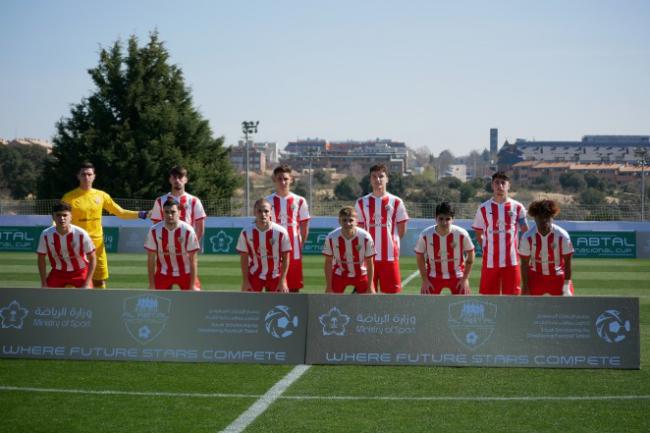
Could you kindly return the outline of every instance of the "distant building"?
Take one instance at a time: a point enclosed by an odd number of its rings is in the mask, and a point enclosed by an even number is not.
[[[249,171],[256,172],[262,174],[267,168],[267,163],[265,151],[251,147],[249,150]],[[238,172],[244,172],[246,169],[245,159],[246,153],[246,148],[242,145],[240,146],[232,146],[230,154],[230,161],[234,168]]]
[[[624,135],[586,135],[579,141],[529,141],[522,139],[517,139],[514,144],[506,142],[498,153],[498,169],[508,171],[515,164],[524,161],[563,162],[586,163],[614,163],[633,164],[638,161],[637,150],[642,149],[650,152],[650,136]]]
[[[491,128],[490,131],[490,159],[495,160],[498,153],[498,129],[496,128]]]
[[[450,164],[444,174],[444,176],[451,177],[455,177],[463,182],[467,182],[467,166],[464,164]]]
[[[337,169],[335,171],[359,175],[359,169],[364,175],[372,165],[382,163],[388,166],[392,174],[402,174],[408,169],[407,164],[409,156],[409,150],[404,142],[398,142],[388,139],[380,139],[364,141],[347,140],[343,141],[329,141],[324,139],[316,138],[291,142],[286,146],[280,161],[289,165],[295,170],[314,169]]]

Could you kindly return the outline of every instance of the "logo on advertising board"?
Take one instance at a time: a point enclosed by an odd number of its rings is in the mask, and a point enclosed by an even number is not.
[[[297,315],[292,316],[289,307],[284,305],[278,305],[269,310],[265,317],[265,327],[268,334],[276,338],[280,339],[288,337],[294,334],[294,331],[298,328],[299,320]]]
[[[0,309],[1,328],[5,329],[8,328],[22,329],[24,320],[28,314],[28,309],[21,307],[18,301],[14,300],[7,306]]]
[[[493,333],[496,325],[497,305],[482,301],[472,300],[453,303],[449,305],[448,325],[455,339],[467,349],[474,350],[482,345],[489,340]]]
[[[609,343],[618,343],[624,340],[631,329],[631,324],[629,320],[625,320],[619,311],[611,309],[604,312],[596,319],[595,326],[598,336],[605,341]]]
[[[333,307],[326,313],[319,316],[319,321],[322,326],[322,332],[324,336],[334,335],[339,336],[344,336],[346,333],[346,327],[350,321],[350,316],[343,313],[336,307]]]
[[[171,300],[152,295],[145,295],[126,298],[123,304],[123,320],[128,332],[133,339],[142,344],[147,344],[156,338],[164,329],[170,314],[171,306]]]
[[[220,230],[217,234],[209,238],[212,246],[212,252],[225,253],[231,253],[231,246],[234,240],[235,239],[224,231]]]

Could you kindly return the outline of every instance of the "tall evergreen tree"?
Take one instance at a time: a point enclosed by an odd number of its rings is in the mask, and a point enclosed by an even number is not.
[[[136,198],[153,198],[168,190],[168,170],[177,163],[186,166],[190,174],[189,191],[205,199],[230,198],[239,181],[229,161],[229,151],[224,146],[223,137],[214,139],[209,124],[194,107],[189,89],[185,86],[181,68],[169,63],[169,53],[154,31],[145,46],[140,47],[135,36],[129,38],[125,54],[121,42],[117,40],[109,49],[101,49],[98,65],[88,71],[96,87],[93,93],[71,108],[70,117],[61,119],[57,124],[57,133],[54,139],[53,161],[46,166],[39,187],[39,198],[54,198],[77,186],[76,173],[81,162],[90,160],[96,167],[98,175],[95,186],[108,192],[115,197]]]

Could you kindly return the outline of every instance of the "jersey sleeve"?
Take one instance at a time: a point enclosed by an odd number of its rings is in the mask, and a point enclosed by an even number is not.
[[[363,198],[359,198],[355,203],[355,209],[357,216],[357,218],[358,226],[365,229],[368,227],[366,227],[365,214],[363,210]]]
[[[156,252],[157,250],[157,246],[155,240],[155,231],[152,227],[148,232],[145,240],[144,247],[147,250],[152,252]]]
[[[236,249],[239,252],[248,254],[248,245],[246,240],[245,229],[241,231],[237,242]]]
[[[187,234],[187,242],[186,249],[188,253],[194,252],[199,250],[201,248],[200,247],[197,236],[194,230],[192,229],[188,229]]]
[[[43,231],[40,236],[36,252],[43,255],[47,254],[47,248],[45,240],[45,231]]]
[[[410,218],[409,217],[405,206],[403,200],[400,199],[397,207],[396,222],[399,223],[406,221]]]
[[[322,254],[328,256],[333,256],[332,241],[332,239],[330,235],[328,235],[325,240],[323,246]]]
[[[518,223],[521,225],[526,224],[527,212],[525,206],[524,206],[520,203],[518,207]]]
[[[310,215],[307,201],[303,198],[300,203],[299,209],[299,213],[298,218],[299,222],[307,221],[311,218]]]
[[[197,198],[195,199],[194,212],[194,219],[195,221],[203,219],[205,219],[207,216],[201,201],[201,200]]]
[[[424,254],[426,250],[426,245],[425,240],[424,233],[420,233],[416,242],[414,249],[415,252],[419,254]]]
[[[568,234],[568,233],[564,236],[563,236],[561,241],[562,243],[562,251],[564,255],[572,255],[575,251],[571,240]]]
[[[373,238],[369,235],[367,235],[366,238],[365,254],[365,258],[369,258],[375,256],[376,254]]]
[[[282,253],[286,252],[290,252],[292,249],[291,243],[290,242],[288,233],[286,231],[281,233],[281,243],[280,247]]]
[[[152,210],[151,216],[151,220],[155,223],[159,222],[163,220],[162,207],[162,197],[160,197],[155,200],[154,206]]]
[[[471,251],[475,249],[475,246],[469,235],[469,233],[464,233],[463,236],[463,251]]]
[[[113,215],[123,219],[138,219],[138,211],[134,211],[126,210],[122,208],[116,203],[115,203],[108,193],[103,193],[104,205],[103,204],[104,209]]]
[[[486,229],[485,225],[485,221],[481,212],[482,206],[477,209],[474,220],[472,224],[472,227],[474,230],[483,231]]]
[[[89,234],[85,231],[84,230],[82,237],[83,246],[83,250],[86,254],[90,254],[95,252],[96,248]]]

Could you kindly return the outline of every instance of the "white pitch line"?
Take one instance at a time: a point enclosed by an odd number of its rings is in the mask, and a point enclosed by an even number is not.
[[[95,395],[113,395],[136,396],[169,397],[186,397],[209,398],[259,398],[261,395],[247,394],[223,393],[190,393],[168,392],[146,392],[130,391],[108,390],[92,390],[70,389],[25,387],[5,386],[0,386],[0,391],[30,392],[39,393],[57,393],[72,394]]]
[[[632,395],[574,396],[511,396],[507,397],[493,396],[423,396],[419,397],[399,396],[325,396],[303,395],[290,396],[278,395],[276,399],[293,400],[309,400],[342,401],[367,400],[380,401],[576,401],[583,400],[588,401],[611,400],[645,400],[650,399],[650,395]],[[111,390],[91,390],[44,388],[5,386],[0,386],[0,391],[19,392],[76,394],[94,395],[137,396],[200,398],[251,398],[260,399],[270,393],[271,390],[264,395],[247,394],[209,393],[150,392],[121,391]],[[287,380],[288,375],[282,380]]]
[[[404,287],[408,285],[413,279],[419,275],[419,271],[415,271],[415,272],[408,276],[402,283],[402,287]]]
[[[285,377],[279,381],[272,387],[252,405],[234,421],[220,433],[240,433],[270,406],[274,402],[281,397],[283,393],[311,367],[310,365],[296,365]]]

